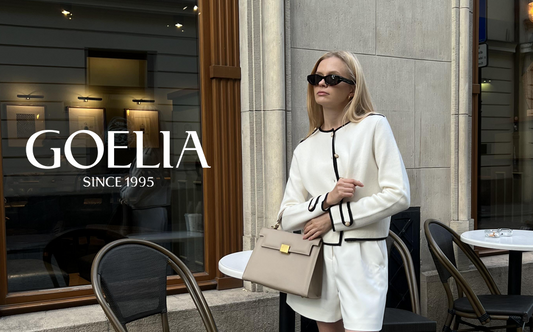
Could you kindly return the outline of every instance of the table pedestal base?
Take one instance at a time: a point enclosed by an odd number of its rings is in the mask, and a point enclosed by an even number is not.
[[[295,332],[295,313],[292,309],[286,302],[287,294],[280,292],[279,315],[279,332]],[[314,320],[301,316],[301,332],[319,332],[316,322]]]
[[[280,301],[279,306],[279,332],[295,332],[295,313],[292,309],[286,302],[287,294],[280,292],[279,301]]]
[[[521,295],[521,286],[522,264],[522,251],[509,251],[508,279],[508,295]],[[508,328],[506,332],[514,332],[517,330],[512,328]],[[513,320],[508,320],[508,324],[516,323]]]

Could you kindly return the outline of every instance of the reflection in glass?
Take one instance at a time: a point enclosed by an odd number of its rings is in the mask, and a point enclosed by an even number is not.
[[[204,271],[203,196],[202,169],[195,152],[185,152],[179,168],[162,169],[163,151],[160,131],[170,131],[170,164],[176,166],[186,138],[185,130],[195,130],[201,138],[199,94],[197,12],[193,7],[197,1],[147,1],[143,3],[120,0],[107,0],[105,10],[88,2],[68,8],[58,8],[58,2],[19,0],[2,0],[0,11],[0,69],[2,74],[0,88],[3,175],[5,200],[8,291],[13,292],[89,284],[91,262],[98,250],[110,241],[125,237],[147,239],[163,245],[181,258],[193,272]],[[96,132],[106,147],[102,160],[94,168],[77,169],[67,160],[64,147],[68,137],[79,129]],[[72,143],[72,156],[78,164],[87,165],[94,163],[98,155],[96,144],[89,135],[80,133]],[[54,149],[59,149],[60,168],[38,169],[28,161],[25,151],[27,138],[37,131],[46,129],[60,132],[40,135],[33,148],[37,161],[46,167],[54,164]],[[134,130],[144,132],[143,147],[130,143],[135,137]],[[137,168],[137,147],[145,165],[161,164],[159,168]],[[116,147],[113,153],[115,168],[108,168],[110,152],[107,148],[110,139]],[[17,99],[17,95],[39,95],[38,99]],[[125,109],[137,112],[138,118],[128,118]],[[110,131],[124,131],[112,136]],[[150,101],[138,103],[133,100]]]
[[[488,66],[481,69],[480,143],[479,148],[480,159],[478,197],[478,228],[492,228],[533,229],[533,62],[533,24],[528,17],[529,5],[527,1],[511,2],[505,1],[491,1],[488,7]]]

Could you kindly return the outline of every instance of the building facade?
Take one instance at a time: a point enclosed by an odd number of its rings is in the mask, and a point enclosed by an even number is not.
[[[345,0],[326,2],[317,0],[163,1],[72,1],[68,4],[49,1],[0,1],[0,86],[4,223],[0,233],[0,310],[4,323],[17,324],[32,312],[94,303],[87,275],[87,263],[104,242],[117,237],[149,238],[172,250],[190,266],[203,290],[210,290],[208,299],[229,298],[217,309],[219,320],[241,302],[228,288],[241,287],[243,283],[220,274],[215,265],[223,255],[243,249],[252,249],[260,229],[274,224],[283,193],[294,148],[308,131],[305,78],[321,55],[330,50],[346,50],[356,54],[363,67],[376,110],[388,118],[402,154],[411,185],[411,206],[420,210],[420,291],[423,314],[443,324],[446,298],[427,247],[422,221],[437,218],[460,233],[469,229],[498,227],[531,228],[531,122],[529,75],[533,13],[528,0],[483,0],[424,1],[408,0]],[[276,325],[276,293],[245,282],[245,288],[256,292],[237,295],[252,300],[255,317],[265,331]],[[68,137],[80,129],[95,132],[107,149],[97,165],[83,170],[71,160],[87,166],[99,159],[98,139],[80,134],[71,143],[72,159],[67,156],[65,145]],[[483,258],[503,290],[507,281],[505,254]],[[54,166],[56,147],[61,167],[51,169],[39,168],[29,162],[25,148],[28,137],[39,130],[52,130],[34,141],[35,159],[43,166]],[[203,168],[199,150],[183,150],[194,147],[191,131],[197,133],[209,168]],[[523,293],[533,293],[527,271],[532,269],[525,254]],[[179,279],[170,277],[170,292],[184,292]],[[150,169],[136,162],[141,158],[146,166],[168,161],[174,167]],[[476,279],[466,261],[458,260],[468,278]],[[109,167],[109,156],[114,152],[115,165],[131,165],[121,168]],[[97,181],[110,178],[122,184],[113,186]],[[487,55],[488,62],[478,61],[479,49]],[[79,250],[79,256],[65,256],[61,253]],[[94,324],[102,324],[102,317],[95,314]],[[110,142],[120,148],[109,151]],[[245,310],[240,318],[253,314]]]

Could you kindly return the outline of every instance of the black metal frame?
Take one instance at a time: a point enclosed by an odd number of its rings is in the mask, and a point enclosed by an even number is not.
[[[217,328],[211,312],[205,299],[199,287],[190,271],[183,262],[172,253],[159,245],[148,241],[135,239],[122,239],[110,243],[100,250],[94,260],[91,270],[91,280],[97,300],[108,318],[115,331],[123,332],[127,332],[126,326],[121,323],[107,302],[102,289],[100,277],[98,273],[98,266],[105,255],[110,254],[113,250],[120,246],[127,245],[135,245],[148,247],[156,250],[167,256],[167,263],[183,280],[199,312],[205,327],[208,332],[218,332]],[[169,330],[167,312],[161,312],[163,331],[168,332]]]
[[[432,224],[438,225],[448,232],[452,243],[449,244],[453,251],[453,243],[458,247],[473,264],[483,279],[490,292],[489,296],[501,296],[501,293],[490,273],[484,264],[470,246],[462,242],[459,235],[449,227],[438,221],[433,219],[429,219],[424,222],[424,227],[429,249],[436,266],[448,299],[447,317],[442,331],[460,332],[458,331],[490,331],[505,328],[514,329],[518,332],[523,332],[525,325],[529,320],[530,328],[533,328],[533,319],[524,319],[518,315],[492,314],[488,313],[481,300],[473,291],[469,284],[456,267],[455,262],[450,261],[447,256],[438,244],[430,230]],[[457,309],[456,304],[457,300],[466,297],[473,312],[462,311]],[[457,286],[457,290],[458,298],[455,300],[449,281],[450,277],[454,279]],[[494,319],[507,321],[507,325],[489,326],[485,325]],[[464,318],[478,320],[482,325],[476,325],[461,319]],[[471,327],[472,328],[459,330],[460,323]],[[517,300],[521,295],[515,295]],[[453,321],[453,326],[450,330],[450,328]]]

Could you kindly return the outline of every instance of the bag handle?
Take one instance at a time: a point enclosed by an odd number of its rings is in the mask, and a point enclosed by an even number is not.
[[[288,207],[285,207],[280,213],[276,223],[274,226],[272,226],[270,227],[276,230],[280,227],[282,219],[282,217],[284,210]]]

